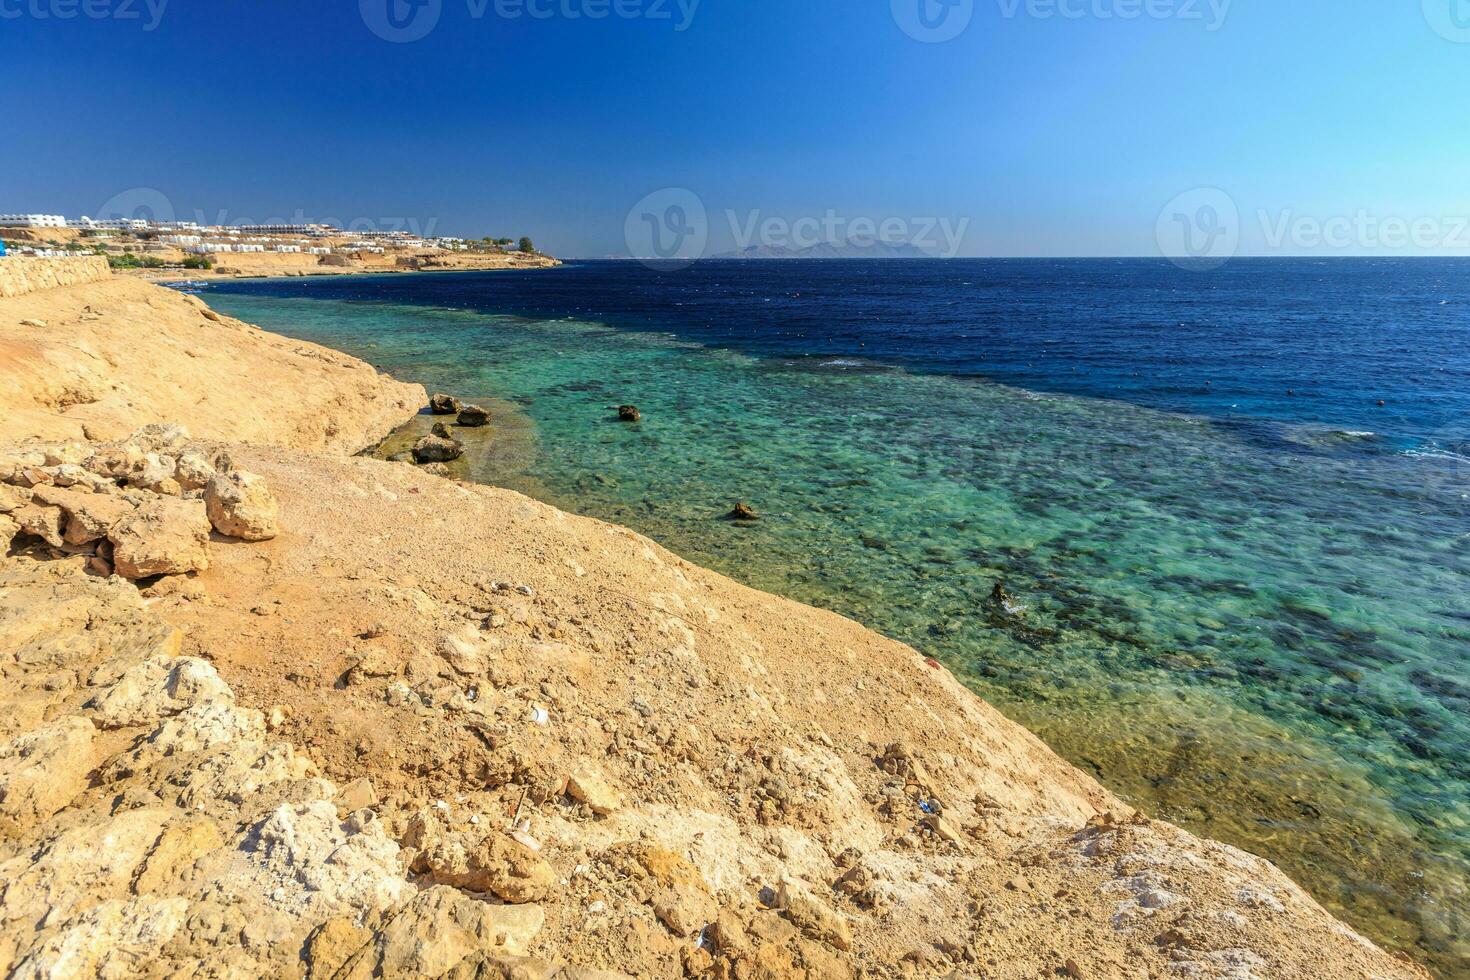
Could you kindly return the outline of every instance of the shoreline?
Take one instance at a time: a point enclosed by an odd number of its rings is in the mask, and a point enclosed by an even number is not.
[[[74,333],[109,343],[147,316],[155,331],[178,329],[193,352],[177,364],[196,390],[226,341],[228,366],[251,390],[225,384],[201,405],[156,389],[175,356],[147,337],[134,362],[119,352],[103,384],[154,382],[146,398],[61,402],[38,389],[32,411],[9,413],[4,438],[123,438],[141,420],[184,422],[207,454],[223,447],[280,498],[280,536],[262,544],[210,546],[210,568],[153,583],[155,611],[183,631],[184,654],[206,655],[245,705],[290,708],[275,732],[337,784],[330,801],[369,778],[375,853],[418,853],[375,863],[370,896],[332,886],[338,911],[356,909],[349,955],[391,967],[391,926],[377,915],[406,901],[422,922],[427,899],[462,904],[467,874],[509,888],[488,866],[459,867],[443,848],[494,845],[534,879],[566,877],[476,910],[537,909],[537,928],[495,957],[530,955],[643,973],[766,960],[831,976],[907,959],[934,972],[993,961],[1023,973],[1063,969],[1075,976],[1119,976],[1185,959],[1208,976],[1242,963],[1283,976],[1315,976],[1328,962],[1345,975],[1424,976],[1352,933],[1266,862],[1140,816],[916,653],[840,617],[756,592],[686,562],[640,536],[496,489],[436,479],[411,466],[345,457],[390,416],[402,423],[422,388],[385,379],[352,357],[241,325],[192,298],[117,279],[0,301],[0,342],[31,344],[5,318],[49,312],[46,344]],[[516,797],[534,799],[536,849],[484,839],[483,813],[509,813]],[[224,876],[250,897],[256,859],[225,846],[191,857],[187,867]],[[289,935],[321,935],[324,906],[276,908],[265,894],[241,899]],[[76,561],[45,557],[45,546],[5,565],[18,576],[48,575]],[[222,842],[259,833],[258,824],[205,807]],[[88,718],[86,686],[67,688],[46,715]],[[583,925],[594,904],[615,905],[627,921],[606,936]],[[54,872],[0,852],[0,865],[38,882]],[[158,894],[194,904],[197,879],[185,873]],[[95,807],[106,791],[81,788],[52,813]],[[92,927],[57,916],[40,938],[50,942]],[[701,958],[681,951],[709,925],[719,939]],[[23,833],[44,844],[53,815],[38,810]],[[645,940],[636,951],[607,938],[637,923]],[[271,402],[247,416],[240,408],[258,393]],[[229,948],[260,972],[259,952]],[[114,577],[102,581],[121,596],[134,587]],[[322,807],[298,801],[293,821]],[[332,421],[317,416],[325,403],[341,406]],[[52,350],[48,372],[70,371]],[[112,834],[105,809],[89,820]],[[297,415],[270,416],[295,401]]]

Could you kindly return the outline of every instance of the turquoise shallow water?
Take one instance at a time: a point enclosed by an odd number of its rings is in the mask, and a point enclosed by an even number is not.
[[[493,405],[499,423],[466,463],[469,475],[639,529],[692,559],[759,587],[839,611],[943,660],[980,693],[1144,810],[1270,857],[1356,926],[1450,974],[1466,970],[1470,826],[1466,654],[1470,647],[1470,470],[1454,456],[1385,451],[1366,437],[1316,426],[1222,420],[839,359],[760,357],[591,322],[530,319],[427,307],[210,293],[212,305],[270,329],[351,351],[404,378]],[[763,518],[745,526],[720,519],[736,500],[749,501]],[[606,408],[629,401],[643,409],[641,425],[618,424]],[[1007,613],[988,598],[999,581],[1025,610]]]

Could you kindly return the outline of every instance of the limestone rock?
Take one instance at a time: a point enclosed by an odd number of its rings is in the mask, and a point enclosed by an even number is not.
[[[493,894],[512,905],[540,901],[551,895],[557,883],[556,873],[547,862],[526,846],[502,834],[494,833],[476,845],[470,845],[457,835],[445,834],[431,839],[419,859],[435,882],[484,894]]]
[[[145,661],[127,670],[119,679],[89,702],[95,724],[103,729],[157,724],[164,718],[177,714],[198,703],[212,701],[233,702],[233,694],[209,662],[194,658],[175,658],[157,657]]]
[[[204,499],[209,521],[218,532],[226,536],[249,541],[264,541],[277,535],[278,505],[262,477],[239,469],[233,469],[227,473],[218,473],[209,480],[205,488]]]
[[[352,980],[374,977],[443,976],[473,955],[491,953],[521,956],[544,925],[544,911],[536,905],[498,906],[475,900],[449,887],[438,886],[423,891],[403,909],[392,916],[373,937],[370,945],[351,960],[340,974]]]
[[[32,489],[0,483],[0,513],[9,514],[31,502],[33,494]]]
[[[73,716],[18,737],[0,746],[0,835],[17,835],[60,810],[85,788],[96,759],[93,743],[96,730],[84,719]]]
[[[378,802],[378,795],[370,779],[364,777],[355,780],[340,788],[336,797],[336,801],[340,808],[349,813],[355,811],[375,806]]]
[[[166,498],[148,501],[110,530],[108,537],[114,547],[114,561],[118,575],[131,579],[204,570],[209,564],[207,549],[210,527],[203,502]]]
[[[302,803],[282,804],[252,828],[246,840],[249,870],[238,873],[266,893],[278,892],[278,906],[323,917],[368,909],[387,909],[407,899],[415,890],[398,872],[399,846],[386,836],[379,821],[360,824],[338,820],[336,807],[328,800],[320,799]]]
[[[60,508],[33,504],[29,504],[11,511],[10,518],[18,524],[20,532],[38,537],[53,547],[61,548],[64,542],[63,533],[63,524],[64,516]]]
[[[621,796],[600,773],[589,769],[581,769],[571,774],[568,779],[567,792],[575,799],[586,804],[595,814],[606,815],[614,812],[622,806]]]
[[[484,653],[485,643],[474,626],[467,626],[458,633],[448,634],[441,638],[438,651],[457,673],[468,676],[480,674],[485,668]]]
[[[7,551],[14,539],[20,532],[20,525],[7,514],[0,514],[0,555]]]
[[[84,545],[105,538],[110,530],[134,511],[133,505],[121,497],[103,493],[89,493],[52,487],[42,487],[35,490],[35,499],[42,503],[60,508],[66,516],[64,542],[70,545]]]
[[[419,463],[431,463],[452,461],[463,455],[464,449],[463,445],[454,440],[431,435],[419,440],[414,446],[412,451],[415,461]]]
[[[179,451],[190,441],[190,434],[185,426],[172,423],[153,423],[144,426],[135,431],[127,441],[138,447],[145,453],[165,453]]]
[[[826,943],[840,950],[850,950],[852,943],[850,927],[843,917],[792,879],[784,879],[779,890],[777,904],[787,919],[809,938]]]
[[[167,827],[154,846],[132,886],[136,894],[145,895],[159,890],[180,878],[201,857],[223,846],[225,842],[217,824],[207,817],[187,817]]]
[[[203,453],[196,450],[187,450],[178,457],[175,468],[174,478],[183,491],[203,489],[215,474],[215,469]]]
[[[303,954],[308,980],[333,977],[353,955],[365,947],[372,938],[372,934],[342,917],[334,917],[326,921],[315,930],[308,941]]]
[[[458,413],[457,424],[461,426],[474,428],[487,426],[490,421],[489,413],[482,407],[475,405],[464,405]]]

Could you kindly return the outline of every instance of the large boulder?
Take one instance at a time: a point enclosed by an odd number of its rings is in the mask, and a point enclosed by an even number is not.
[[[145,503],[109,531],[108,536],[114,547],[113,559],[117,573],[130,580],[168,574],[177,574],[207,569],[209,564],[207,549],[211,525],[203,501],[162,497]]]
[[[421,463],[447,462],[457,459],[464,454],[464,446],[453,439],[445,439],[439,436],[429,435],[418,441],[412,450],[415,461]]]
[[[205,484],[204,499],[209,523],[222,535],[249,541],[264,541],[277,535],[278,505],[262,477],[242,470],[232,468],[227,472],[218,472]]]

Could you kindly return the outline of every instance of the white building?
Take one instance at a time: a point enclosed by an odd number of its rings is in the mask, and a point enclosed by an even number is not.
[[[93,219],[83,215],[75,225],[83,229],[96,230],[144,231],[149,229],[149,222],[144,219],[113,218],[105,219]]]
[[[67,221],[63,216],[57,215],[29,214],[0,214],[0,227],[39,227],[62,228],[67,227]]]

